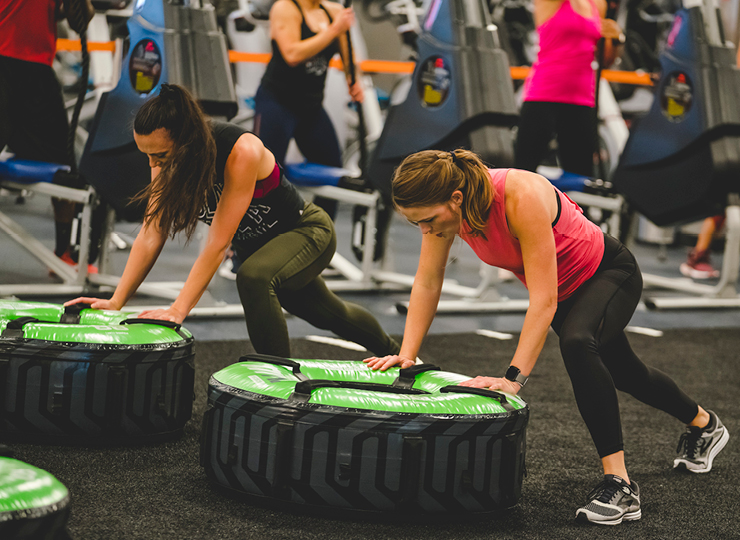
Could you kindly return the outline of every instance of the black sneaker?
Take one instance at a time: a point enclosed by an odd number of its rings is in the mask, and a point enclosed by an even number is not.
[[[576,511],[576,520],[584,523],[588,522],[603,525],[617,525],[625,521],[633,521],[641,519],[639,488],[636,482],[628,483],[620,477],[615,475],[605,475],[604,480],[590,492],[587,498],[589,502],[583,507]]]
[[[677,448],[678,456],[674,461],[674,469],[683,469],[695,473],[705,473],[711,471],[713,460],[724,447],[729,439],[729,433],[715,413],[707,410],[710,416],[710,422],[706,428],[690,427],[681,436]]]

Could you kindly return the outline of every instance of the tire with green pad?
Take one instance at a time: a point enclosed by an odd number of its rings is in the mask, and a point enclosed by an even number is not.
[[[50,473],[21,461],[7,457],[0,457],[0,534],[0,538],[18,540],[55,540],[67,538],[66,527],[69,516],[70,495],[66,487]]]
[[[469,376],[442,371],[431,365],[419,365],[403,370],[373,371],[360,361],[298,360],[250,355],[210,376],[200,461],[211,481],[227,489],[264,500],[303,506],[377,512],[429,514],[489,513],[514,506],[519,500],[524,471],[528,406],[519,396],[458,386]]]
[[[0,429],[23,439],[80,442],[137,440],[178,435],[192,414],[194,379],[193,337],[185,328],[170,322],[137,319],[133,313],[96,310],[36,302],[0,301]]]

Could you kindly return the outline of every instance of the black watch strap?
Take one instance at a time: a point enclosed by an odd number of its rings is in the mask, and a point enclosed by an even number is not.
[[[520,369],[512,365],[507,370],[504,377],[508,380],[518,383],[522,388],[526,383],[529,377],[522,375]]]

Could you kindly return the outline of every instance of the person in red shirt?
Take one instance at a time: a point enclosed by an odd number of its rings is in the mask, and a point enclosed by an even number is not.
[[[673,468],[699,473],[711,472],[713,460],[729,440],[729,433],[715,413],[704,409],[682,391],[668,375],[643,363],[630,346],[624,330],[641,298],[642,276],[634,256],[619,241],[606,234],[584,216],[580,208],[542,176],[518,169],[489,169],[470,151],[460,149],[450,152],[427,150],[408,156],[396,170],[392,183],[393,203],[402,215],[423,232],[419,263],[411,293],[403,341],[398,355],[368,358],[364,361],[373,369],[385,370],[394,365],[411,367],[433,319],[440,296],[449,250],[457,235],[487,264],[511,270],[528,288],[529,302],[517,348],[504,377],[481,376],[459,383],[464,386],[518,393],[534,368],[550,327],[558,334],[561,354],[572,384],[577,405],[601,460],[604,477],[576,513],[577,520],[611,526],[641,518],[639,485],[629,477],[626,468],[617,390],[625,392],[646,404],[664,411],[688,426],[681,437]]]
[[[67,150],[68,120],[61,89],[52,65],[56,53],[57,21],[65,17],[68,11],[76,10],[86,25],[95,13],[89,0],[66,0],[67,5],[60,0],[4,0],[0,5],[0,151],[7,145],[17,158],[70,165]],[[56,231],[55,254],[70,264],[75,264],[69,252],[71,230],[76,205],[69,201],[53,198]]]

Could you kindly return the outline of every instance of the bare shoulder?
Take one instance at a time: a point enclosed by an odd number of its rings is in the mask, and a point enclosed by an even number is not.
[[[538,174],[526,171],[512,169],[508,174],[505,189],[505,204],[506,212],[512,226],[512,232],[518,237],[516,230],[520,227],[520,220],[535,221],[544,218],[543,222],[551,222],[557,214],[557,199],[554,195],[555,191],[551,183],[544,177]]]
[[[261,140],[255,135],[251,133],[244,133],[239,137],[234,145],[227,161],[227,165],[236,165],[243,166],[247,164],[254,166],[260,163],[266,150]]]
[[[274,21],[277,18],[287,20],[295,18],[300,18],[300,12],[296,5],[290,0],[277,0],[270,9],[270,19]]]
[[[605,17],[607,9],[607,4],[606,0],[594,0],[594,3],[599,13],[602,18]]]
[[[540,197],[543,193],[552,191],[552,185],[547,179],[540,175],[532,172],[516,169],[512,169],[507,173],[505,189],[506,200],[524,200],[531,197]]]
[[[534,16],[536,25],[539,26],[545,22],[556,13],[565,0],[534,0]]]
[[[344,6],[338,2],[330,1],[324,1],[320,4],[325,7],[333,17],[337,13],[344,9]]]

